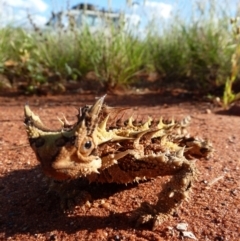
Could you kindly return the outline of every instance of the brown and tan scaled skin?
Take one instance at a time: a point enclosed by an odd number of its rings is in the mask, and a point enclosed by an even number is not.
[[[147,207],[146,213],[142,212],[137,221],[138,224],[152,221],[154,228],[163,222],[188,196],[192,183],[196,177],[197,172],[195,166],[194,161],[190,160],[194,156],[200,156],[207,157],[213,151],[210,142],[189,136],[186,129],[190,121],[190,116],[179,122],[158,120],[160,121],[155,121],[150,118],[144,123],[140,121],[134,121],[131,117],[126,120],[120,120],[109,126],[108,119],[111,118],[111,108],[103,104],[105,95],[96,101],[92,106],[86,106],[79,110],[77,123],[71,125],[65,120],[62,121],[62,130],[51,130],[45,127],[38,116],[31,111],[28,105],[25,106],[25,124],[30,144],[35,153],[44,173],[53,179],[62,181],[84,177],[90,182],[111,183],[131,183],[156,177],[169,175],[173,178],[163,188],[158,197],[156,205]]]

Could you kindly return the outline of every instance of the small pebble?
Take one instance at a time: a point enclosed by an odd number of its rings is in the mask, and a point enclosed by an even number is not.
[[[88,201],[86,201],[85,206],[89,208],[93,205]]]
[[[187,230],[188,224],[186,223],[179,223],[178,225],[177,223],[176,229],[180,231],[184,231]]]
[[[193,233],[189,231],[183,231],[182,233],[183,237],[186,237],[192,239],[197,240],[197,239]]]
[[[210,109],[206,109],[206,113],[209,114],[213,113],[212,112]]]

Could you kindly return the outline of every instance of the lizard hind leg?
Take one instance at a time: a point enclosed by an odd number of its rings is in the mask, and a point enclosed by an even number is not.
[[[172,176],[170,181],[165,184],[164,185],[161,192],[159,193],[158,198],[156,205],[151,205],[145,202],[141,206],[139,214],[140,214],[136,224],[138,226],[145,223],[151,223],[153,231],[155,229],[170,217],[170,216],[176,209],[184,200],[188,200],[189,191],[191,190],[192,182],[194,181],[196,173],[194,165],[194,162],[190,162],[185,159],[182,163],[180,169]],[[173,168],[174,170],[174,165]]]
[[[192,184],[195,178],[195,170],[194,163],[192,163],[188,161],[184,162],[183,161],[182,169],[175,175],[173,175],[170,181],[164,185],[162,190],[159,194],[158,200],[156,205],[156,209],[158,213],[154,218],[153,226],[153,230],[163,222],[163,221],[167,219],[169,214],[172,214],[176,209],[184,200],[188,200]]]

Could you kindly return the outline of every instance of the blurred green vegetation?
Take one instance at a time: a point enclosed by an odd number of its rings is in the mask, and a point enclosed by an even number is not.
[[[139,29],[139,35],[122,25],[120,29],[112,28],[109,36],[101,32],[92,34],[87,26],[80,31],[76,26],[70,24],[69,30],[54,30],[38,29],[28,17],[33,26],[33,30],[29,30],[8,26],[0,29],[0,87],[4,88],[4,79],[9,81],[8,86],[23,86],[25,93],[34,93],[45,85],[51,90],[60,91],[64,90],[64,85],[70,81],[81,82],[87,81],[89,73],[94,73],[95,80],[104,88],[113,88],[120,85],[127,86],[144,86],[144,82],[149,82],[148,88],[155,87],[182,88],[193,91],[198,91],[206,95],[220,89],[223,106],[226,107],[232,102],[240,98],[239,94],[234,94],[233,88],[239,81],[239,59],[240,55],[239,38],[239,26],[237,17],[232,20],[225,7],[219,6],[217,1],[213,1],[204,8],[198,4],[189,19],[183,19],[179,14],[164,22],[160,23],[156,21],[150,22],[148,26],[143,29]],[[155,76],[154,82],[149,81],[151,76]]]

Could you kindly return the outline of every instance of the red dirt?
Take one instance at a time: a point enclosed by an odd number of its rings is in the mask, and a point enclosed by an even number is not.
[[[106,101],[110,106],[125,106],[136,107],[133,112],[144,116],[149,115],[182,118],[187,115],[191,115],[192,121],[190,128],[191,133],[211,140],[215,149],[214,156],[207,160],[203,159],[198,160],[196,164],[199,171],[199,176],[194,186],[189,203],[184,202],[171,219],[158,227],[155,231],[151,231],[145,227],[136,228],[130,219],[131,213],[144,201],[154,203],[163,183],[166,179],[160,177],[156,179],[136,185],[100,185],[92,184],[85,188],[92,197],[92,202],[82,206],[76,204],[74,211],[70,214],[62,212],[59,205],[59,198],[53,193],[47,193],[48,188],[38,163],[31,149],[28,144],[23,123],[23,106],[27,101],[34,111],[40,115],[46,124],[60,126],[56,117],[64,113],[69,120],[77,113],[76,108],[94,102],[94,95],[75,94],[58,96],[34,97],[19,96],[14,98],[6,97],[0,97],[0,121],[1,125],[0,148],[0,240],[130,240],[180,240],[184,239],[180,231],[176,230],[176,225],[183,222],[188,224],[187,230],[192,232],[198,240],[213,240],[217,241],[228,240],[239,240],[240,234],[240,184],[239,180],[240,172],[240,117],[226,114],[216,114],[217,109],[211,104],[186,100],[172,96],[166,97],[160,95],[118,96],[107,96]]]

